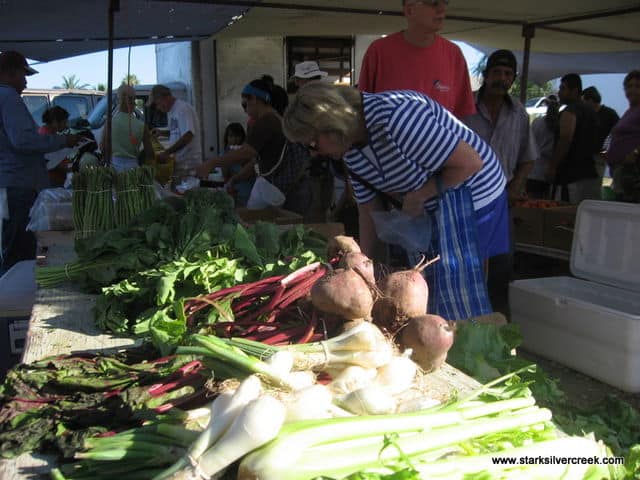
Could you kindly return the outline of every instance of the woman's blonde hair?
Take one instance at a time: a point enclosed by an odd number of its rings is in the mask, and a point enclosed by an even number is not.
[[[345,145],[350,146],[356,138],[363,120],[361,110],[362,103],[360,93],[354,88],[334,85],[318,81],[313,81],[300,88],[292,100],[283,117],[283,129],[286,137],[293,142],[306,143],[313,139],[320,133],[332,133]]]
[[[117,94],[119,107],[121,111],[128,112],[129,108],[135,101],[136,93],[134,88],[130,85],[122,83],[117,90]]]

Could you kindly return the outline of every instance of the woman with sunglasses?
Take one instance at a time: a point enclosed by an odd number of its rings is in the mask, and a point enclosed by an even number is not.
[[[496,155],[484,141],[439,104],[426,96],[414,91],[392,91],[375,94],[361,93],[354,89],[315,82],[301,88],[285,113],[284,130],[289,140],[305,143],[317,154],[345,160],[358,204],[360,244],[364,253],[372,257],[376,249],[377,237],[371,213],[383,209],[382,196],[402,195],[402,210],[412,218],[439,209],[440,192],[465,189],[469,194],[474,246],[481,261],[509,250],[509,218],[507,212],[506,182]],[[465,250],[468,238],[451,239]],[[441,240],[434,231],[432,246]]]
[[[253,121],[248,131],[246,141],[241,147],[205,161],[197,170],[198,177],[204,178],[216,167],[228,168],[233,165],[243,165],[242,170],[229,178],[229,185],[252,177],[256,163],[258,172],[285,194],[285,202],[281,207],[304,215],[311,202],[311,191],[307,173],[309,156],[303,147],[288,143],[283,133],[281,117],[274,107],[272,86],[263,79],[256,79],[247,84],[242,91],[242,107]]]

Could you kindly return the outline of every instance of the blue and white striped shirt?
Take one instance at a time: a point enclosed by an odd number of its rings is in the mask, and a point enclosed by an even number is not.
[[[442,168],[460,141],[464,141],[477,151],[483,161],[483,168],[464,182],[470,189],[476,211],[497,199],[504,190],[506,181],[498,159],[488,144],[435,101],[420,93],[406,91],[389,91],[373,94],[363,93],[365,123],[369,136],[369,144],[363,148],[353,148],[346,153],[344,159],[348,167],[381,191],[389,193],[407,193],[418,189]],[[366,203],[374,199],[376,192],[352,178],[357,203]],[[424,205],[429,209],[434,209],[437,202],[433,198]]]

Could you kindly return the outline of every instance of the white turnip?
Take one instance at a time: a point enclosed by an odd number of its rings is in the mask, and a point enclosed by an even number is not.
[[[408,270],[393,272],[381,279],[377,286],[381,296],[376,301],[372,310],[373,322],[383,330],[394,336],[410,318],[426,314],[429,295],[429,288],[422,274],[423,269],[440,258],[439,257],[429,262],[421,262],[413,268]]]
[[[427,372],[437,370],[446,361],[447,353],[453,344],[455,333],[455,322],[446,321],[442,316],[426,314],[411,318],[400,332],[400,341],[404,349],[412,348],[411,358]]]
[[[331,260],[337,257],[340,257],[350,252],[362,252],[358,244],[353,237],[341,235],[339,235],[330,239],[327,244],[327,256],[329,260]]]
[[[323,312],[337,315],[345,320],[370,319],[373,303],[373,297],[369,287],[363,277],[353,269],[336,269],[317,280],[311,288],[311,300],[315,308]]]

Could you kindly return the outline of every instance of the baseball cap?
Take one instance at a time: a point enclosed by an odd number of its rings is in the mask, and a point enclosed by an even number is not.
[[[295,74],[290,78],[299,78],[306,79],[315,77],[319,76],[323,77],[327,76],[327,72],[320,70],[317,62],[313,61],[307,61],[299,63],[295,66]]]
[[[36,70],[29,66],[24,56],[20,53],[16,51],[5,51],[0,54],[0,71],[5,71],[23,68],[26,76],[29,76],[38,73]]]
[[[500,49],[493,52],[488,58],[486,66],[485,71],[497,66],[504,66],[512,68],[515,74],[517,71],[517,62],[514,54],[509,50],[504,49]]]
[[[156,99],[168,96],[172,94],[170,89],[163,85],[159,84],[153,86],[150,95],[148,99],[147,104],[149,107],[155,103]]]

